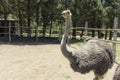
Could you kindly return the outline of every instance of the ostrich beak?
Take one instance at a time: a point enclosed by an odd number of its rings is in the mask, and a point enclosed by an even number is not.
[[[61,17],[64,17],[64,14],[66,13],[61,13]]]
[[[62,14],[60,15],[64,15],[66,12],[67,11],[64,11],[60,13]]]
[[[61,17],[62,16],[66,13],[61,13]]]

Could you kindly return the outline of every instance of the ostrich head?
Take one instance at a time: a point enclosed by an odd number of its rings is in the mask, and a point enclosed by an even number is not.
[[[61,13],[62,15],[62,16],[66,19],[72,15],[70,11],[71,10],[65,10]]]
[[[70,31],[70,27],[72,27],[72,18],[71,20],[72,12],[71,14],[70,10],[66,10],[62,11],[61,15],[62,15],[66,22],[66,27],[68,30],[66,31]]]

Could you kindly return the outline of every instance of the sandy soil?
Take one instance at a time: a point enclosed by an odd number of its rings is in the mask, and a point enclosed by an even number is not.
[[[69,63],[66,58],[62,55],[60,51],[59,46],[58,44],[54,44],[36,45],[14,45],[4,44],[0,44],[0,80],[92,80],[94,76],[95,75],[91,72],[87,74],[82,75],[82,74],[75,72],[70,68]],[[106,75],[104,80],[112,80],[112,79],[116,65],[114,65],[114,66],[111,70],[110,69]]]

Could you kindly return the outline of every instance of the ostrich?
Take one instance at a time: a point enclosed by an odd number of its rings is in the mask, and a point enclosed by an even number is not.
[[[114,80],[120,80],[120,64],[119,64],[116,69],[115,72],[113,79]]]
[[[66,41],[68,37],[70,32],[70,28],[72,25],[71,15],[72,15],[70,11],[71,10],[65,10],[61,13],[63,17],[64,19],[65,17],[66,26],[65,24],[66,28],[65,26],[65,32],[61,41],[61,43],[60,48],[63,55],[69,60],[71,68],[73,69],[73,71],[82,73],[83,74],[90,72],[88,71],[93,71],[95,75],[95,78],[92,80],[100,80],[104,78],[104,75],[108,70],[109,69],[113,66],[114,60],[114,55],[112,51],[111,46],[105,42],[97,40],[90,40],[87,42],[81,47],[73,50],[74,51],[70,51],[67,49],[66,42]]]

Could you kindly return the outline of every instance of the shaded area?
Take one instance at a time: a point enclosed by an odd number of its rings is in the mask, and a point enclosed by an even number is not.
[[[20,44],[25,45],[37,45],[50,44],[58,44],[58,38],[52,37],[48,37],[42,38],[44,37],[39,37],[37,42],[36,43],[36,38],[34,37],[12,37],[12,42],[9,42],[8,38],[6,37],[0,37],[0,44],[7,44],[18,45],[22,45]]]

